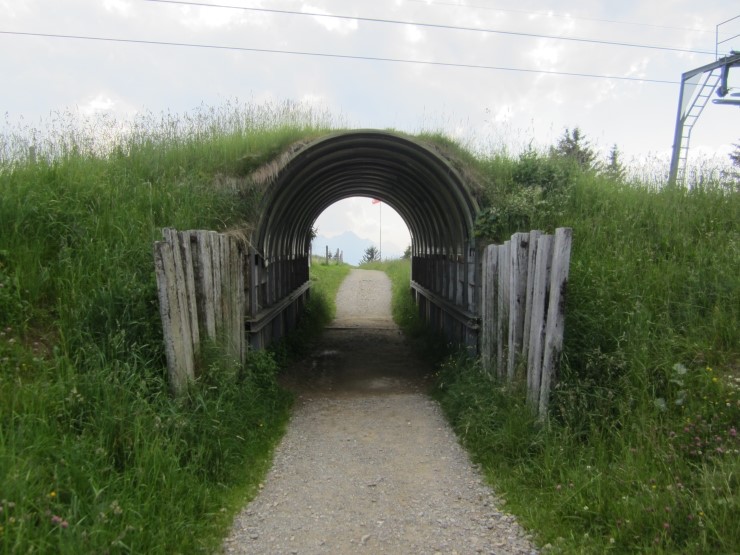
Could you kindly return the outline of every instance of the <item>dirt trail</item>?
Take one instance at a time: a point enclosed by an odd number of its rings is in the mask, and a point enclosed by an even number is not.
[[[310,359],[294,367],[286,384],[297,392],[297,403],[285,436],[275,452],[274,464],[258,497],[239,514],[224,545],[225,553],[294,554],[531,553],[535,550],[513,518],[497,508],[498,501],[469,461],[435,403],[426,394],[425,368],[413,355],[390,317],[390,282],[382,271],[353,270],[341,287],[337,297],[337,315]]]

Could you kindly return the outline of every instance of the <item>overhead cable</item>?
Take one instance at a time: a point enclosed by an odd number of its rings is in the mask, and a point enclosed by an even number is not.
[[[315,12],[288,10],[269,8],[248,7],[183,0],[144,0],[148,2],[227,9],[265,13],[318,17],[344,20],[359,21],[382,24],[403,25],[409,25],[418,27],[502,35],[532,38],[538,38],[612,46],[625,47],[707,55],[715,56],[715,51],[709,51],[633,43],[543,34],[474,27],[467,27],[420,22],[330,14]]]
[[[421,60],[330,53],[234,46],[133,39],[78,35],[13,31],[0,30],[0,34],[4,35],[25,36],[61,39],[67,39],[164,46],[196,48],[263,53],[305,56],[327,58],[386,62],[432,66],[490,70],[552,75],[593,78],[665,84],[681,84],[677,81],[626,76],[604,75],[587,73],[529,69],[500,66],[470,64]]]
[[[555,12],[550,10],[544,11],[504,8],[449,2],[426,0],[405,0],[408,2],[421,3],[427,5],[433,5],[472,9],[510,13],[518,13],[541,16],[604,23],[624,25],[640,26],[654,28],[702,33],[714,33],[715,30],[686,27],[679,27],[640,22],[578,16]]]

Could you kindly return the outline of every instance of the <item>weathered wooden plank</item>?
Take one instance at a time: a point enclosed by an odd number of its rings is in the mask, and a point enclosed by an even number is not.
[[[237,285],[236,283],[238,312],[237,313],[237,324],[240,331],[239,358],[241,364],[245,364],[247,354],[246,331],[245,327],[246,319],[246,302],[245,279],[245,270],[246,266],[245,262],[246,254],[242,244],[237,247],[237,258],[236,262],[237,272]]]
[[[221,337],[224,344],[227,348],[227,352],[231,352],[230,318],[230,306],[229,308],[231,293],[228,252],[228,237],[220,234],[218,239],[221,285],[221,307],[222,312]]]
[[[545,329],[550,278],[551,256],[553,239],[552,235],[541,235],[537,240],[536,257],[533,278],[533,292],[530,324],[527,373],[527,399],[535,410],[538,406],[541,379],[542,359],[544,345]]]
[[[501,245],[497,245],[498,255],[498,291],[497,332],[496,336],[497,348],[497,375],[502,379],[506,374],[506,362],[508,354],[508,324],[509,302],[509,268],[510,264],[509,253],[510,242],[508,241]]]
[[[520,358],[523,333],[524,317],[526,297],[528,234],[524,233],[514,233],[511,238],[509,256],[509,314],[507,376],[508,380],[513,380],[518,362]]]
[[[498,262],[497,257],[498,252],[495,245],[489,245],[484,249],[483,254],[481,278],[481,355],[484,369],[490,373],[496,346],[496,309],[497,305],[496,290]]]
[[[216,340],[215,321],[215,310],[213,298],[213,275],[209,236],[207,231],[191,231],[190,236],[193,249],[193,259],[198,311],[199,329],[201,336],[212,340]]]
[[[572,240],[572,228],[557,228],[555,234],[553,249],[553,258],[550,283],[550,291],[545,338],[539,405],[540,418],[544,418],[547,412],[550,390],[562,350],[565,320],[565,306]]]
[[[200,352],[200,336],[196,295],[192,253],[189,233],[185,232],[178,232],[175,236],[180,251],[182,264],[182,279],[184,286],[184,293],[186,305],[186,315],[189,319],[189,325],[191,336],[191,342],[194,358],[197,358]]]
[[[221,266],[221,260],[220,241],[219,234],[215,232],[209,232],[212,275],[212,297],[214,308],[215,338],[219,340],[222,338],[223,328],[222,289]]]
[[[188,379],[194,379],[194,371],[195,363],[194,354],[193,335],[191,325],[190,308],[188,300],[187,291],[186,273],[181,250],[179,246],[178,234],[175,230],[169,229],[167,234],[163,232],[166,239],[172,248],[172,253],[174,261],[174,271],[176,294],[176,303],[178,307],[180,325],[182,332],[182,345],[181,349],[182,355],[181,364]]]
[[[180,326],[180,317],[178,310],[174,262],[172,251],[172,246],[165,241],[161,241],[154,244],[154,258],[161,320],[162,320],[165,351],[168,369],[169,382],[172,392],[176,394],[181,392],[186,386],[188,377],[184,371],[184,365],[181,360],[182,356],[182,330]]]
[[[231,317],[230,328],[231,326],[230,334],[232,338],[232,355],[237,360],[241,360],[241,353],[244,329],[243,320],[240,316],[241,312],[241,298],[239,294],[239,278],[238,274],[239,266],[237,240],[232,237],[227,237],[227,243],[229,256],[229,260],[231,299],[230,311]]]
[[[489,259],[489,249],[487,247],[483,249],[481,257],[481,294],[480,317],[480,335],[479,342],[482,367],[485,372],[489,372],[491,359],[491,353],[490,348],[491,344],[490,331],[490,306],[489,297],[490,293],[488,261]]]
[[[529,244],[527,260],[527,271],[525,308],[525,312],[523,329],[522,348],[521,350],[522,356],[526,361],[528,354],[530,337],[532,306],[532,302],[534,286],[535,265],[537,249],[537,242],[542,233],[540,230],[532,230],[529,234]]]
[[[155,268],[159,267],[160,278],[164,280],[165,294],[160,296],[160,302],[166,301],[168,318],[163,318],[163,327],[167,322],[169,326],[169,340],[165,340],[166,353],[169,352],[168,363],[171,387],[174,393],[180,393],[185,387],[186,383],[194,378],[194,360],[190,316],[185,291],[184,272],[177,234],[176,230],[165,228],[163,232],[164,241],[158,244],[155,257]]]

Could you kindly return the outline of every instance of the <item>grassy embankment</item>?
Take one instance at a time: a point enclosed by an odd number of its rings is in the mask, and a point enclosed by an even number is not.
[[[691,189],[623,184],[578,171],[532,153],[517,160],[493,156],[479,162],[489,207],[478,222],[479,233],[497,241],[515,231],[571,226],[574,230],[564,355],[548,421],[543,425],[527,413],[522,384],[493,383],[477,362],[461,357],[447,359],[439,368],[436,394],[459,435],[513,513],[535,534],[539,544],[561,553],[740,553],[740,393],[738,234],[740,207],[735,185],[705,184]]]
[[[293,114],[268,114],[210,113],[138,126],[111,156],[96,155],[85,134],[62,132],[35,153],[37,159],[2,163],[0,175],[0,544],[5,552],[187,552],[215,550],[234,512],[256,485],[285,420],[290,400],[275,386],[276,362],[270,355],[253,356],[243,372],[217,357],[202,360],[203,376],[184,399],[174,400],[167,395],[150,249],[161,227],[226,229],[252,221],[259,191],[236,192],[215,175],[242,176],[294,140],[316,132],[323,122]],[[738,193],[715,186],[656,190],[638,185],[620,185],[566,169],[531,154],[519,160],[493,156],[479,162],[489,207],[478,223],[479,232],[497,240],[516,230],[572,225],[575,235],[564,360],[547,425],[527,416],[519,389],[491,382],[472,360],[450,359],[439,370],[439,397],[458,432],[516,514],[545,543],[562,552],[736,552],[738,547],[738,379]],[[412,305],[393,309],[402,325],[415,325]],[[398,263],[397,291],[406,291],[409,270]],[[333,282],[315,265],[316,286]],[[54,162],[44,160],[44,150],[56,149]],[[325,320],[331,309],[311,308]]]
[[[291,397],[277,387],[275,357],[267,353],[252,354],[244,370],[219,357],[206,354],[200,362],[201,376],[185,397],[174,400],[167,391],[151,249],[162,227],[228,229],[252,222],[260,191],[236,191],[220,176],[241,177],[297,139],[325,131],[325,121],[287,105],[255,109],[234,106],[189,115],[137,120],[128,135],[108,154],[100,153],[110,146],[98,143],[100,127],[86,131],[80,121],[63,118],[55,123],[49,141],[40,143],[30,157],[17,158],[25,147],[23,132],[0,136],[4,158],[0,166],[0,551],[7,553],[175,553],[216,552],[234,513],[254,491],[268,464],[270,453],[286,422]],[[315,329],[331,312],[318,286],[312,294],[310,329]],[[319,272],[318,283],[335,283]]]

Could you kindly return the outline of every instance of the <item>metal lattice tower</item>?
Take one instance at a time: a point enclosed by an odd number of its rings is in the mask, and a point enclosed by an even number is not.
[[[683,73],[682,77],[669,178],[670,183],[684,182],[686,177],[686,170],[691,134],[693,127],[711,98],[714,91],[719,97],[713,100],[713,104],[740,106],[740,99],[738,93],[729,94],[728,78],[731,67],[740,67],[740,52],[733,51],[729,56],[719,57],[720,46],[738,38],[739,34],[720,41],[720,30],[723,26],[740,19],[740,15],[716,25],[716,48],[717,58],[715,62],[700,67]]]

